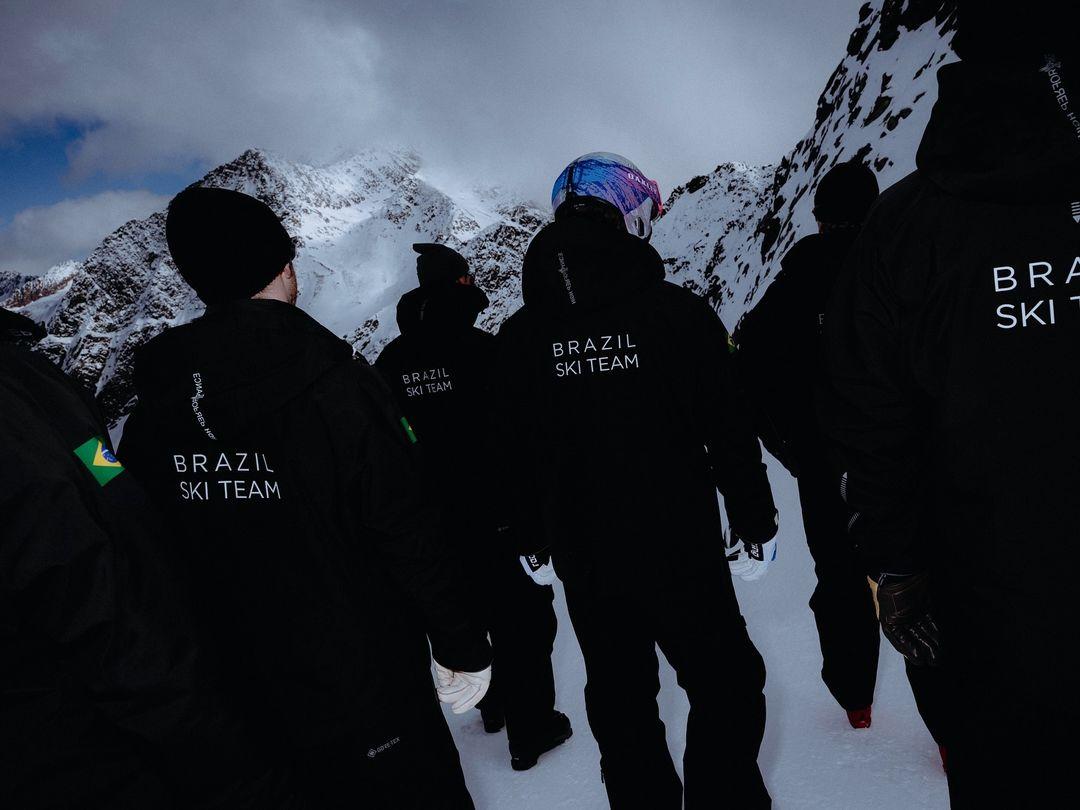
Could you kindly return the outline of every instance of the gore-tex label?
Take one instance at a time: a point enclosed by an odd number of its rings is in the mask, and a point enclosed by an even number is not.
[[[635,341],[630,334],[624,334],[589,336],[552,343],[553,371],[557,378],[621,372],[640,369],[640,361]]]

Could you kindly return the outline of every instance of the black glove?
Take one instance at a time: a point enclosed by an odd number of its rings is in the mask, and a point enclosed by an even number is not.
[[[883,574],[878,578],[877,597],[880,623],[887,639],[908,661],[917,666],[936,666],[940,661],[941,651],[939,630],[931,613],[931,603],[929,589],[929,575],[925,573],[908,575]]]

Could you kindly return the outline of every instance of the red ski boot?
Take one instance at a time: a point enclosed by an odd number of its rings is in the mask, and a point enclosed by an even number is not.
[[[859,709],[847,711],[847,717],[852,728],[857,729],[863,729],[871,727],[872,721],[872,707],[869,706]]]

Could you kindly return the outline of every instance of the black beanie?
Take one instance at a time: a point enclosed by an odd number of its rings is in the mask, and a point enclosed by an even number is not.
[[[828,225],[841,226],[860,226],[880,192],[875,173],[858,159],[838,164],[828,171],[820,181],[815,193],[813,213],[817,221]]]
[[[192,186],[179,193],[169,204],[165,228],[168,247],[180,274],[206,304],[213,305],[251,297],[266,287],[295,256],[295,246],[277,216],[267,205],[251,196],[233,190]]]
[[[437,243],[417,243],[412,246],[417,255],[417,274],[421,288],[425,287],[453,282],[462,277],[470,274],[468,262],[460,253],[445,245]]]

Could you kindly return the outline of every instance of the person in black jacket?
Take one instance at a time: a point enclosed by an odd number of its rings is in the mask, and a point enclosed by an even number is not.
[[[733,552],[733,565],[755,568],[773,558],[762,549],[777,534],[776,514],[757,439],[733,382],[727,332],[714,311],[699,296],[665,281],[662,259],[646,241],[662,205],[657,187],[625,158],[601,153],[578,158],[560,177],[553,193],[555,220],[536,235],[525,256],[522,279],[524,304],[500,329],[500,435],[522,549],[541,572],[553,564],[564,584],[568,608],[587,669],[586,704],[590,726],[600,748],[603,779],[613,808],[679,808],[683,790],[669,753],[655,698],[659,690],[657,644],[674,668],[690,702],[684,769],[687,805],[756,808],[771,804],[756,761],[765,723],[764,666],[747,633],[731,584],[717,495],[722,492],[733,531],[744,539]]]
[[[385,347],[375,364],[390,386],[401,409],[423,442],[429,487],[442,509],[442,524],[458,556],[465,561],[477,622],[490,631],[494,655],[492,687],[479,705],[485,729],[491,734],[507,726],[512,768],[523,771],[535,765],[540,755],[571,737],[569,719],[554,709],[555,691],[551,655],[557,627],[551,586],[537,588],[518,562],[508,527],[500,526],[496,481],[485,448],[489,442],[491,418],[491,381],[495,357],[495,337],[473,325],[489,301],[477,286],[464,256],[443,244],[416,244],[419,287],[403,295],[397,310],[401,334]]]
[[[218,694],[211,660],[194,636],[178,571],[159,540],[162,526],[140,487],[113,455],[106,428],[92,397],[45,358],[28,350],[45,332],[25,317],[0,308],[0,447],[0,512],[4,516],[0,542],[0,803],[4,808],[263,808],[299,806],[283,778],[262,765],[239,721]]]
[[[190,187],[171,201],[165,226],[169,247],[179,271],[208,305],[203,317],[162,334],[138,350],[134,374],[139,401],[127,424],[119,456],[144,480],[179,530],[177,539],[205,595],[205,616],[228,660],[236,693],[251,717],[262,721],[263,738],[297,773],[319,807],[472,808],[456,750],[432,688],[430,661],[435,657],[440,697],[462,713],[482,698],[490,672],[490,649],[482,632],[473,628],[461,603],[460,582],[423,492],[413,446],[415,437],[374,369],[353,358],[351,349],[294,305],[297,294],[293,244],[272,211],[256,199],[228,190]]]
[[[885,636],[916,665],[945,664],[951,680],[948,777],[954,808],[1059,806],[1073,791],[1072,768],[1078,747],[1056,732],[1080,724],[1073,598],[1067,576],[1080,565],[1076,534],[1080,519],[1080,429],[1076,414],[1080,394],[1080,136],[1080,66],[1074,38],[1053,12],[1056,6],[1034,3],[1006,19],[993,4],[962,4],[956,45],[963,61],[940,68],[937,102],[917,154],[917,171],[884,193],[855,247],[827,324],[833,400],[828,404],[829,432],[842,456],[847,502],[860,516],[854,528],[866,566],[875,573]]]
[[[759,433],[766,447],[797,478],[804,529],[818,581],[810,602],[818,630],[823,662],[822,678],[854,728],[869,728],[876,680],[880,633],[871,592],[865,574],[846,536],[850,516],[837,486],[816,414],[815,391],[823,375],[823,334],[825,309],[835,280],[867,214],[879,194],[875,175],[861,160],[836,164],[821,180],[814,196],[814,213],[820,231],[798,241],[782,260],[781,268],[756,307],[744,317],[734,335],[740,375],[754,401]]]

